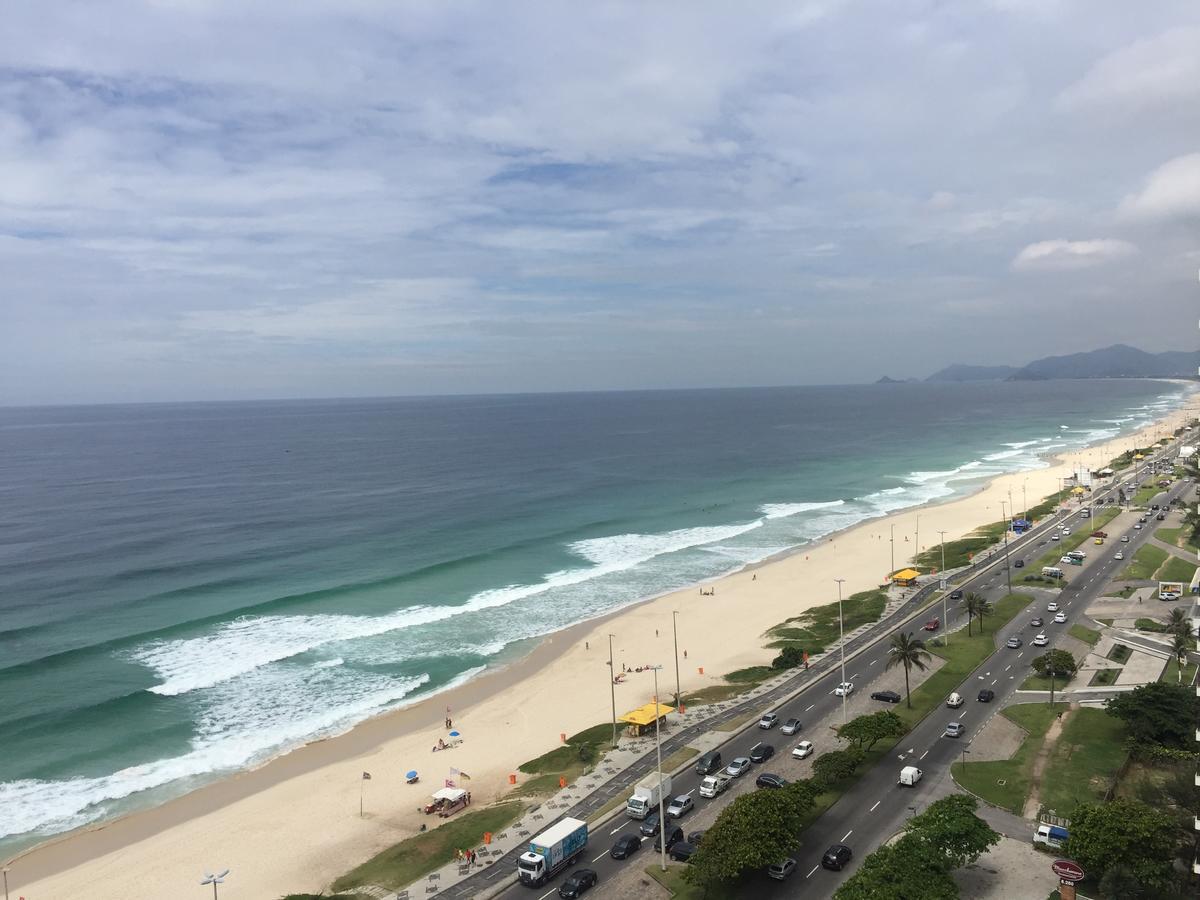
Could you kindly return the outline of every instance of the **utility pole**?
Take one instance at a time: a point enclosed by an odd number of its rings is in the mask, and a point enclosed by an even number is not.
[[[913,556],[914,564],[920,552],[919,537],[919,513],[915,513],[915,515],[914,555]]]
[[[681,694],[680,681],[679,658],[677,631],[677,619],[678,611],[672,611],[673,631],[675,662],[675,670],[677,686],[675,696],[675,704],[678,709],[681,705]]]
[[[893,522],[890,526],[890,537],[891,559],[891,569],[889,573],[889,579],[894,572],[896,571],[894,555],[894,530],[895,526]]]
[[[838,585],[839,622],[840,640],[841,670],[842,700],[842,716],[843,724],[845,724],[847,719],[846,706],[846,692],[843,686],[846,684],[845,667],[845,658],[844,625],[842,601],[842,586],[845,579],[834,579]]]
[[[946,574],[945,551],[944,530],[938,531],[940,537],[942,572],[941,585],[943,605],[943,642],[948,646],[948,636],[949,632],[948,625],[947,593],[946,589],[948,585]]]
[[[612,744],[614,750],[618,747],[617,727],[617,721],[615,711],[615,674],[613,654],[613,643],[614,634],[608,634],[609,652],[610,682],[610,691],[612,703],[612,721],[613,733]]]
[[[656,757],[656,766],[658,778],[659,813],[660,862],[662,871],[666,872],[666,841],[665,837],[667,826],[664,809],[664,800],[662,786],[663,777],[662,770],[660,724],[661,719],[657,678],[657,672],[663,667],[660,665],[652,666],[654,682]]]
[[[1004,501],[1000,501],[1002,509],[1002,513],[1004,529],[1004,546],[1005,560],[1008,588],[1008,592],[1011,596],[1012,591],[1011,572],[1007,536],[1011,523],[1008,517]]]

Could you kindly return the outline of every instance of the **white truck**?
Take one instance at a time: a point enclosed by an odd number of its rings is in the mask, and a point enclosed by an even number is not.
[[[914,766],[904,766],[900,772],[898,782],[899,786],[906,786],[913,787],[919,782],[923,775],[923,771]]]
[[[703,777],[699,789],[700,796],[707,798],[713,798],[724,792],[732,782],[734,778],[722,772]]]
[[[669,774],[663,773],[660,784],[657,773],[647,777],[636,786],[632,795],[627,801],[626,812],[628,817],[640,820],[644,819],[658,806],[660,799],[669,798],[671,790],[671,778]]]
[[[537,887],[566,867],[577,862],[588,842],[588,831],[586,821],[568,817],[561,820],[531,841],[528,850],[519,857],[517,864],[518,875],[521,882],[529,886]]]

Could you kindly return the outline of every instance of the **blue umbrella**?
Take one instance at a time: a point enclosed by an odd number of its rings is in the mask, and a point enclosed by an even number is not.
[[[455,737],[459,737],[460,733],[457,731],[450,731],[448,736]]]
[[[413,779],[418,777],[418,774],[416,770],[411,770],[405,774],[406,779]]]

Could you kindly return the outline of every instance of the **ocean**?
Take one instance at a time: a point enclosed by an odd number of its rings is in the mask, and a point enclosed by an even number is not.
[[[71,828],[150,805],[458,683],[528,646],[530,639],[666,591],[711,578],[893,510],[968,492],[997,473],[1040,467],[1040,454],[1080,447],[1133,429],[1183,401],[1185,388],[1165,381],[1111,381],[898,385],[275,402],[0,409],[0,774],[0,857]]]

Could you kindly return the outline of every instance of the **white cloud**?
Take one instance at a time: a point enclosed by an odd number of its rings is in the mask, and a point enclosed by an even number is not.
[[[1129,218],[1150,220],[1165,219],[1189,219],[1200,218],[1200,153],[1193,153],[1172,159],[1152,172],[1141,190],[1126,197],[1121,203],[1120,212]]]
[[[1020,251],[1011,263],[1015,270],[1071,270],[1089,268],[1126,258],[1137,253],[1137,247],[1126,241],[1115,239],[1098,239],[1078,241],[1056,239],[1029,244]]]
[[[1116,106],[1131,109],[1144,107],[1181,104],[1200,97],[1200,27],[1183,27],[1173,29],[1149,38],[1140,39],[1102,58],[1091,67],[1083,77],[1063,91],[1058,104],[1067,109],[1090,109]]]

